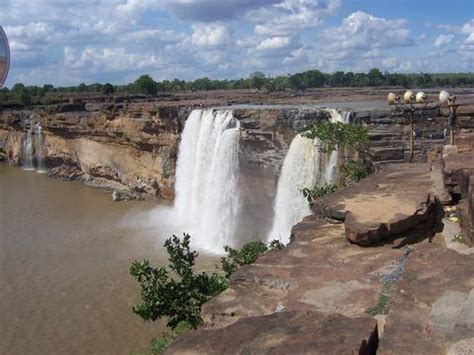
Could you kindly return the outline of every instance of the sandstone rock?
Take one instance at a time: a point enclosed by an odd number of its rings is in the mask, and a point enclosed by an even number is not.
[[[421,238],[431,236],[434,228],[435,204],[433,181],[430,175],[430,167],[426,164],[399,164],[386,166],[378,172],[358,183],[316,200],[313,204],[313,212],[320,215],[335,218],[344,221],[346,237],[351,242],[362,245],[373,245],[401,238],[403,243],[416,241]]]
[[[339,315],[329,315],[316,312],[280,312],[265,316],[245,318],[226,328],[217,330],[201,330],[189,332],[172,343],[164,354],[322,354],[358,354],[367,355],[375,354],[378,343],[377,322],[369,317],[349,318]]]
[[[450,346],[457,341],[474,337],[474,307],[473,303],[474,279],[471,270],[474,255],[461,255],[453,251],[427,243],[423,243],[416,246],[408,259],[404,272],[393,293],[391,309],[388,316],[383,337],[380,342],[378,353],[383,354],[445,354]]]

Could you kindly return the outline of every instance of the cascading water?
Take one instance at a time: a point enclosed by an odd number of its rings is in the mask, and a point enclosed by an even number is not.
[[[34,122],[32,118],[30,118],[25,121],[25,125],[26,131],[23,139],[22,146],[23,154],[22,152],[23,160],[22,165],[24,170],[32,171],[35,170],[40,173],[44,173],[47,172],[44,162],[43,139],[42,128],[39,121]]]
[[[23,160],[22,165],[24,170],[34,170],[33,151],[33,135],[34,135],[32,122],[31,124],[31,121],[27,130],[24,137],[22,145],[23,145]]]
[[[274,219],[272,228],[268,236],[268,241],[275,239],[279,240],[286,244],[289,240],[292,226],[302,220],[310,211],[308,204],[301,191],[302,188],[329,183],[333,182],[338,159],[338,153],[336,150],[331,152],[328,158],[319,152],[317,140],[308,139],[297,134],[291,143],[290,147],[284,160],[277,187],[277,193],[274,205]],[[338,122],[349,123],[350,112],[340,112],[334,109],[330,109],[331,122]]]
[[[313,139],[303,137],[298,133],[292,141],[287,154],[284,160],[282,169],[278,183],[276,199],[274,205],[274,222],[268,240],[278,239],[286,244],[289,240],[291,228],[295,224],[310,212],[308,204],[300,190],[306,187],[310,187],[315,185],[317,181],[317,173],[320,155]]]
[[[47,171],[44,162],[43,141],[42,128],[39,122],[36,123],[35,149],[36,161],[37,165],[36,165],[38,174],[39,173],[46,173]]]
[[[193,110],[186,122],[179,148],[176,176],[176,198],[175,209],[180,221],[188,225],[196,243],[201,248],[212,252],[223,253],[223,246],[228,244],[232,245],[239,211],[238,175],[239,121],[234,118],[231,110]]]

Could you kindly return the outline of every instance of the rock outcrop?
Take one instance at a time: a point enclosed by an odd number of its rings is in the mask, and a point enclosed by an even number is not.
[[[344,221],[346,238],[351,242],[361,245],[371,245],[391,242],[395,239],[401,237],[405,239],[400,243],[412,242],[420,237],[426,237],[431,231],[434,235],[436,204],[433,184],[429,164],[402,164],[383,166],[373,175],[359,183],[340,190],[316,200],[313,206],[313,212],[318,215]]]
[[[429,165],[389,165],[373,177],[331,196],[324,201],[335,210],[326,213],[341,220],[323,218],[320,212],[308,216],[291,230],[293,241],[283,250],[262,256],[255,264],[242,267],[232,275],[230,288],[203,306],[204,329],[188,333],[171,345],[167,353],[199,354],[204,353],[284,353],[292,345],[297,353],[318,353],[325,354],[348,353],[413,354],[442,354],[469,346],[474,336],[474,323],[472,298],[474,286],[470,265],[474,262],[474,253],[460,254],[441,245],[436,238],[442,238],[432,228],[442,215],[435,215],[435,191],[444,190],[430,172]],[[360,326],[348,337],[335,338],[328,342],[315,338],[334,336],[334,329],[340,329],[346,337],[345,329],[349,329],[354,323]],[[376,247],[362,247],[349,242],[347,232],[357,240],[367,241],[369,236],[379,242]],[[311,319],[305,328],[292,319],[300,319]],[[364,340],[371,352],[356,349]],[[275,319],[286,320],[288,324],[273,325]],[[397,203],[388,203],[387,198],[394,199]],[[404,210],[402,214],[397,214],[397,208]],[[350,212],[354,213],[354,218],[348,218]],[[395,227],[380,229],[382,225]],[[377,329],[378,339],[373,338]]]

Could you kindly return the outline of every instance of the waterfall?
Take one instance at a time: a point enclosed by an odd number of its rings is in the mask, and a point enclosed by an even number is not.
[[[310,210],[308,204],[301,191],[302,188],[315,186],[320,155],[313,139],[303,137],[298,133],[292,141],[287,154],[284,160],[278,183],[276,199],[274,205],[274,222],[268,240],[278,239],[286,244],[289,240],[291,228],[305,216],[309,214]]]
[[[34,170],[33,153],[33,137],[34,133],[33,130],[33,126],[30,121],[29,127],[26,132],[22,143],[23,155],[23,160],[22,165],[24,170],[28,170],[29,171]]]
[[[33,122],[33,119],[31,117],[25,121],[26,132],[25,132],[22,144],[22,153],[23,159],[22,165],[24,170],[33,171],[35,170],[40,173],[44,173],[47,172],[44,162],[43,139],[42,128],[39,121]]]
[[[222,253],[225,245],[232,245],[236,227],[236,222],[239,210],[238,175],[239,123],[233,116],[231,110],[217,110],[208,109],[192,111],[186,122],[180,143],[177,163],[175,191],[176,195],[175,210],[179,220],[190,226],[190,232],[195,242],[200,248],[213,252]]]
[[[46,173],[47,171],[44,162],[43,141],[42,128],[39,122],[37,122],[36,125],[35,147],[35,152],[37,165],[36,165],[38,174],[39,173]]]
[[[302,188],[325,184],[333,181],[338,160],[338,154],[337,150],[331,152],[329,157],[325,154],[319,152],[317,140],[312,140],[297,134],[291,142],[290,147],[284,160],[278,181],[276,198],[274,205],[274,219],[272,229],[268,236],[268,241],[275,239],[279,240],[286,244],[289,240],[292,227],[310,213],[308,204],[301,191]],[[350,112],[340,112],[334,109],[328,109],[331,122],[338,122],[349,123]]]

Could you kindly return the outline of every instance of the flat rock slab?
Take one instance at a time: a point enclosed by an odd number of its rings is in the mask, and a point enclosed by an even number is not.
[[[377,322],[373,319],[365,317],[351,319],[340,315],[329,315],[316,312],[294,312],[280,312],[265,316],[245,318],[226,328],[217,330],[207,330],[203,329],[189,332],[170,345],[165,354],[303,354],[375,354],[378,342],[377,329]]]
[[[383,286],[379,280],[381,276],[391,272],[405,252],[387,246],[379,248],[363,248],[349,244],[344,237],[344,227],[342,223],[333,224],[312,215],[307,217],[293,228],[294,240],[286,249],[264,255],[254,264],[242,267],[232,275],[230,288],[203,305],[203,316],[205,327],[210,328],[224,327],[246,317],[266,315],[279,311],[314,311],[330,314],[339,314],[348,317],[358,317],[366,315],[365,311],[377,302],[379,293]]]
[[[382,167],[380,171],[358,183],[316,200],[313,205],[313,212],[324,216],[344,220],[346,237],[349,241],[361,245],[371,245],[383,243],[401,237],[405,238],[407,243],[425,237],[432,230],[435,203],[433,182],[429,164],[397,164]],[[427,233],[415,233],[420,230]]]
[[[451,349],[460,348],[462,344],[467,344],[474,336],[474,274],[471,269],[474,264],[474,255],[462,255],[456,252],[428,243],[423,243],[415,246],[407,261],[404,272],[401,278],[397,283],[391,298],[391,306],[378,352],[380,354],[446,354]],[[469,352],[459,352],[456,354],[469,354]],[[474,348],[470,348],[471,354]]]

